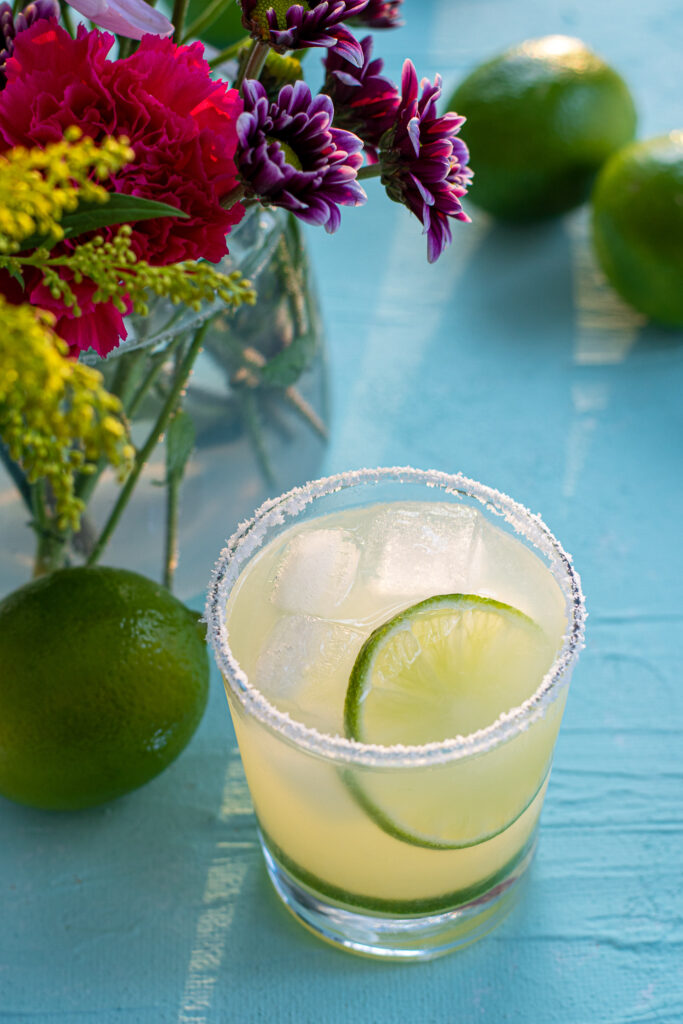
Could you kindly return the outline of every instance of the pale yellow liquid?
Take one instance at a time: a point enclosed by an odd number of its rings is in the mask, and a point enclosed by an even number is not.
[[[566,630],[565,601],[559,586],[540,558],[474,508],[452,504],[413,503],[369,506],[331,514],[290,528],[265,547],[246,567],[232,592],[226,613],[231,648],[252,684],[292,718],[329,735],[343,735],[343,709],[349,677],[360,647],[371,632],[398,612],[434,594],[473,593],[508,603],[538,622],[556,651]],[[306,753],[246,714],[228,690],[240,750],[257,815],[267,840],[287,866],[303,881],[346,902],[399,912],[419,911],[422,904],[450,906],[503,875],[528,844],[540,812],[565,698],[558,698],[531,728],[481,756],[430,767],[356,768]],[[540,677],[519,680],[490,712],[490,723],[532,695],[540,682]],[[390,824],[388,829],[353,794],[360,787]]]

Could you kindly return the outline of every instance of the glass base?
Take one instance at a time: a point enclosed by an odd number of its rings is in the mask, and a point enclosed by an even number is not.
[[[515,905],[520,894],[522,880],[535,852],[536,838],[535,834],[507,875],[489,890],[470,901],[436,914],[402,916],[361,911],[348,908],[315,892],[300,882],[275,856],[261,836],[261,842],[269,875],[275,889],[285,905],[296,918],[319,938],[355,954],[388,960],[429,960],[463,948],[483,937],[500,923]]]

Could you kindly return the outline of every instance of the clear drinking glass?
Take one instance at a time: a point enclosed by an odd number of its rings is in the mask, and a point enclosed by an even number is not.
[[[354,471],[311,483],[265,503],[231,538],[217,563],[206,606],[211,641],[221,671],[259,827],[267,869],[276,891],[294,915],[320,937],[354,952],[386,958],[427,959],[464,946],[491,930],[511,908],[535,848],[538,822],[573,665],[583,644],[584,608],[580,582],[571,561],[541,519],[502,494],[461,476],[406,468]],[[350,737],[344,710],[346,686],[360,646],[378,624],[436,594],[474,594],[474,608],[510,608],[503,614],[555,638],[547,662],[526,698],[470,732],[433,742],[388,744]]]

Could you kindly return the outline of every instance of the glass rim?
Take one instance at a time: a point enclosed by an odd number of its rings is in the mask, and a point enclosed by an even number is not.
[[[186,304],[176,305],[166,298],[150,293],[147,298],[151,311],[163,307],[168,315],[167,321],[159,328],[148,335],[144,333],[150,321],[150,314],[129,313],[124,316],[129,335],[106,356],[100,356],[93,348],[79,354],[79,362],[99,368],[106,362],[111,363],[133,352],[145,351],[152,355],[163,352],[179,334],[194,331],[217,313],[226,311],[226,304],[219,298],[201,301],[201,309],[196,310]],[[260,251],[264,244],[264,240],[270,238],[286,220],[286,211],[279,207],[264,208],[255,205],[246,209],[242,218],[229,232],[233,243],[239,238],[240,230],[244,231],[259,218],[265,232],[252,251]],[[224,274],[240,269],[240,260],[228,252],[215,267]],[[261,273],[266,259],[272,254],[266,250],[254,264],[249,266],[249,276],[254,277]],[[139,335],[139,328],[143,328],[143,334]]]
[[[395,768],[414,766],[434,766],[483,754],[517,736],[543,717],[546,710],[560,693],[561,683],[583,649],[586,612],[580,580],[570,557],[540,517],[504,494],[463,475],[404,467],[382,467],[374,469],[359,469],[320,478],[265,501],[250,518],[239,525],[222,550],[211,577],[204,615],[208,636],[219,670],[246,713],[293,745],[319,757],[369,767]],[[265,543],[272,527],[285,524],[287,517],[294,517],[317,499],[351,488],[380,482],[413,483],[471,497],[498,513],[551,561],[550,569],[565,597],[569,622],[559,652],[533,694],[524,702],[502,714],[490,725],[471,733],[425,744],[384,746],[326,734],[293,719],[288,713],[279,710],[251,683],[231,650],[225,618],[228,597],[244,566]]]

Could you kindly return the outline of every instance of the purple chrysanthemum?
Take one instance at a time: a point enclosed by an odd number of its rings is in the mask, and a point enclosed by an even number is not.
[[[441,77],[437,75],[433,84],[424,78],[420,84],[422,95],[418,97],[417,73],[411,61],[406,60],[403,67],[400,106],[394,127],[383,140],[380,156],[381,178],[389,197],[406,205],[420,220],[428,237],[428,258],[430,263],[437,259],[452,239],[449,218],[467,222],[471,219],[463,211],[460,200],[466,193],[473,173],[468,166],[469,152],[464,142],[455,136],[466,119],[454,113],[437,116],[436,104],[441,94]]]
[[[357,68],[336,53],[329,53],[325,61],[326,77],[323,90],[333,101],[335,113],[335,124],[358,135],[364,141],[368,163],[377,163],[377,147],[381,138],[394,124],[400,101],[397,89],[393,82],[381,75],[383,64],[381,59],[371,60],[372,50],[372,38],[368,36],[361,41],[363,64]]]
[[[58,0],[34,0],[14,17],[12,13],[12,5],[6,2],[0,3],[0,89],[4,88],[6,83],[5,68],[7,59],[12,55],[14,48],[14,40],[17,34],[26,29],[36,21],[42,19],[57,18],[59,14],[59,7]]]
[[[244,110],[238,119],[237,128],[239,142],[238,165],[241,180],[248,193],[271,205],[285,207],[307,223],[324,226],[329,233],[335,231],[340,223],[339,205],[361,205],[367,197],[357,179],[357,172],[363,161],[361,140],[352,133],[331,127],[335,109],[328,96],[321,94],[312,99],[310,88],[302,81],[282,87],[275,102],[269,102],[264,86],[256,80],[245,80],[243,87]]]
[[[305,3],[292,3],[288,0],[242,0],[242,21],[245,28],[256,38],[267,42],[279,52],[308,47],[325,47],[338,52],[353,64],[360,65],[363,59],[360,45],[351,32],[342,23],[362,13],[371,0],[309,0]]]
[[[368,6],[357,18],[357,22],[371,28],[386,28],[399,27],[405,24],[400,20],[402,0],[369,0]]]

